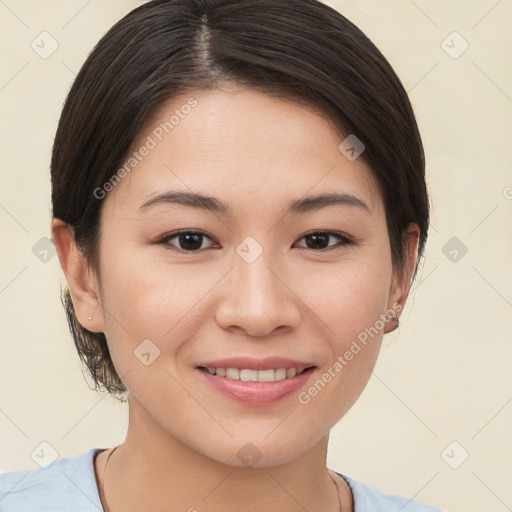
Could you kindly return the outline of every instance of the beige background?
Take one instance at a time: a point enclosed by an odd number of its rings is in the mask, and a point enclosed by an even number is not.
[[[428,0],[328,1],[361,28],[387,56],[410,94],[425,143],[428,179],[433,205],[432,226],[425,260],[398,332],[387,336],[375,373],[359,401],[332,431],[327,465],[387,492],[408,496],[454,512],[500,512],[512,509],[512,347],[510,332],[512,325],[512,158],[510,150],[512,129],[511,0],[433,1]],[[63,280],[56,255],[44,254],[44,238],[49,236],[50,208],[49,162],[52,142],[65,94],[86,56],[104,32],[125,13],[144,2],[129,0],[51,0],[0,0],[1,63],[0,72],[1,143],[0,190],[0,309],[2,333],[0,365],[0,471],[38,468],[31,455],[42,442],[50,443],[60,457],[79,455],[91,447],[108,447],[123,442],[127,424],[127,406],[90,390],[83,376],[59,300],[59,288]],[[48,32],[60,45],[53,54],[44,60],[30,46],[43,30]],[[464,47],[464,40],[470,47],[455,59]]]

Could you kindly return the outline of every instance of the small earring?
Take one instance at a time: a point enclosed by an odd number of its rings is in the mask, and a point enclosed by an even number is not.
[[[92,319],[92,315],[91,315],[87,317],[87,320],[91,321]]]

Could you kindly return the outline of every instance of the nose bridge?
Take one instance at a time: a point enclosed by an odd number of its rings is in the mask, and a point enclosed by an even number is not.
[[[241,257],[237,257],[238,261],[235,260],[234,277],[242,294],[241,298],[248,303],[252,303],[256,304],[261,301],[264,304],[268,304],[279,295],[282,294],[283,290],[278,290],[278,280],[275,275],[276,271],[271,266],[273,262],[274,267],[277,259],[273,258],[269,251],[264,251],[258,258],[251,262],[246,261]]]
[[[233,267],[228,279],[229,284],[222,304],[217,313],[218,322],[225,328],[236,326],[255,336],[268,334],[278,327],[293,326],[297,324],[300,314],[293,293],[283,284],[284,279],[279,274],[276,255],[269,250],[259,249],[249,241],[248,245],[240,244],[234,257]]]
[[[246,290],[250,290],[253,293],[247,295],[247,299],[257,299],[261,295],[269,294],[275,286],[275,276],[269,267],[274,266],[278,263],[276,255],[271,246],[271,241],[267,239],[261,244],[251,236],[247,236],[236,248],[236,252],[233,263],[234,267],[233,277],[239,282],[237,284]]]

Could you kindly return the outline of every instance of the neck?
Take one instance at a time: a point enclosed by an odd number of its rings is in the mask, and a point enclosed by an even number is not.
[[[352,511],[352,497],[346,483],[327,469],[326,462],[328,435],[293,461],[270,466],[234,467],[212,459],[196,451],[160,429],[155,423],[150,421],[139,408],[130,408],[130,422],[125,442],[117,448],[108,462],[105,475],[103,500],[107,503],[109,512],[126,512],[146,510],[179,510],[194,512],[206,509],[210,512],[240,511],[253,512],[264,510],[271,512],[283,511],[338,512],[340,508],[340,497],[344,512]]]

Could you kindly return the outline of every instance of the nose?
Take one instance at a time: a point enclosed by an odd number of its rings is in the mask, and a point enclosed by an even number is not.
[[[256,260],[250,263],[235,255],[234,268],[229,272],[223,285],[222,298],[216,311],[216,318],[218,325],[225,329],[244,331],[247,335],[261,337],[272,334],[278,330],[292,329],[297,326],[301,318],[300,301],[282,270],[275,269],[276,265],[270,265],[269,257],[265,257],[265,250]]]

